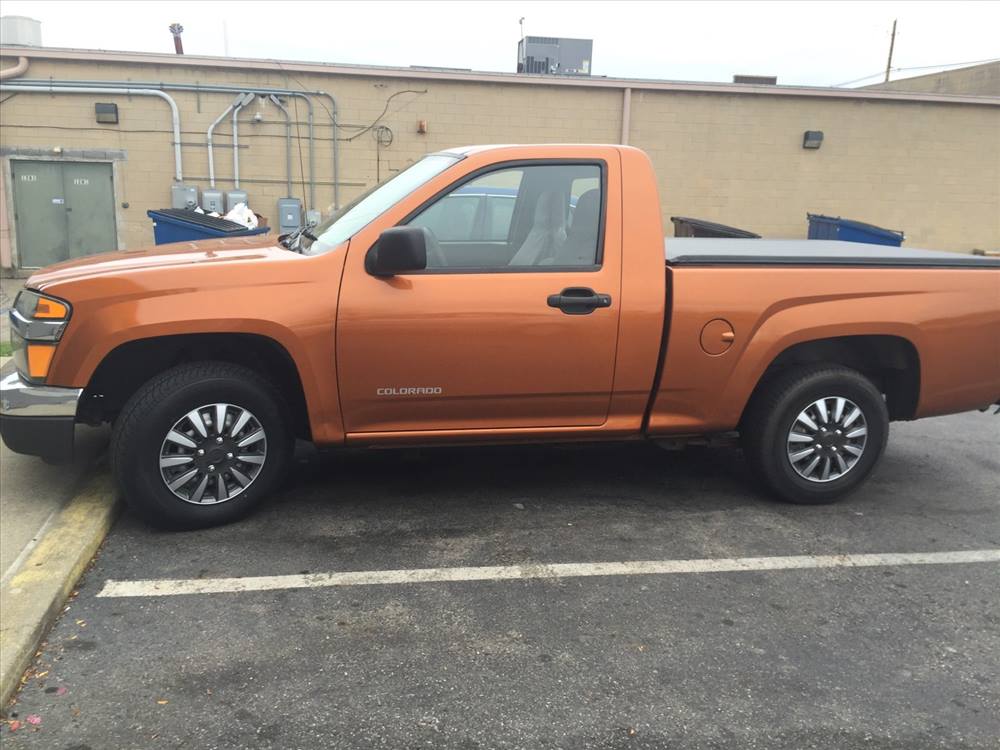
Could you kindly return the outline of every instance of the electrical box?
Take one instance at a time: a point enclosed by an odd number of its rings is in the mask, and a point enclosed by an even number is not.
[[[174,183],[171,187],[171,207],[175,209],[193,209],[199,205],[199,191],[197,186],[180,183]]]
[[[249,205],[248,200],[248,195],[246,191],[238,189],[227,191],[226,196],[226,212],[231,211],[237,204],[242,203]]]
[[[322,218],[321,212],[316,209],[311,209],[306,212],[306,224],[310,227],[317,226],[321,222]]]
[[[282,234],[294,231],[298,229],[302,226],[302,204],[300,200],[296,198],[282,198],[278,200],[279,233]]]
[[[221,214],[225,214],[224,195],[221,190],[214,188],[210,188],[202,191],[202,201],[201,205],[204,211],[208,213],[215,212]]]

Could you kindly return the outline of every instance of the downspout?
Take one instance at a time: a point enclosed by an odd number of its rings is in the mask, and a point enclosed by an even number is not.
[[[213,136],[214,129],[226,118],[237,104],[242,101],[246,94],[240,93],[226,109],[209,127],[207,131],[208,164],[210,185],[211,189],[216,187],[214,163]]]
[[[243,96],[242,100],[233,106],[232,119],[232,136],[234,188],[240,189],[239,176],[238,132],[238,116],[242,108],[249,104],[256,98],[255,94],[250,93]]]
[[[632,89],[626,86],[623,91],[621,126],[621,132],[620,141],[621,145],[629,145],[631,105],[631,99]]]
[[[122,95],[133,96],[153,96],[163,99],[170,106],[172,118],[175,168],[175,181],[182,182],[183,178],[181,148],[181,134],[179,110],[174,99],[164,92],[156,89],[67,86],[52,87],[48,86],[24,85],[18,82],[0,84],[0,92],[18,92],[54,94],[59,93],[84,94]]]
[[[286,197],[292,198],[292,147],[291,122],[290,115],[288,111],[276,95],[270,95],[269,100],[278,108],[283,112],[285,119],[286,141]]]
[[[29,58],[20,55],[17,62],[14,66],[1,70],[0,71],[0,80],[6,80],[11,78],[15,78],[22,75],[27,72],[29,65]]]

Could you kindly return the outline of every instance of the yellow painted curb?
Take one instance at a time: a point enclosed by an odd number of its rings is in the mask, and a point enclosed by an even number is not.
[[[100,467],[96,475],[89,479],[81,491],[63,507],[46,532],[17,571],[0,590],[0,709],[4,709],[17,688],[23,672],[30,664],[38,645],[101,544],[115,519],[118,510],[117,493],[106,467]]]

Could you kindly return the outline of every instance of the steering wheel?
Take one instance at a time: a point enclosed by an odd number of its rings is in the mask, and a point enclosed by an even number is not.
[[[428,228],[424,227],[428,257],[433,259],[433,267],[447,267],[449,264],[441,246],[434,232]]]

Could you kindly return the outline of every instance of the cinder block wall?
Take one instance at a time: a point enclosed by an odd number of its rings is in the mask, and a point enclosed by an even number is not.
[[[632,93],[629,142],[649,152],[659,177],[663,217],[669,233],[669,216],[687,215],[739,226],[773,237],[805,237],[807,211],[840,215],[906,231],[908,246],[961,250],[1000,248],[1000,107],[963,104],[637,90]],[[126,62],[34,59],[25,79],[165,81],[327,90],[336,96],[341,112],[340,152],[340,204],[430,152],[459,144],[538,142],[621,142],[623,93],[617,89],[363,76]],[[168,206],[174,170],[169,109],[163,101],[144,97],[22,93],[0,97],[0,145],[5,153],[27,148],[124,151],[117,168],[118,232],[128,249],[152,243],[152,229],[145,210]],[[276,201],[285,195],[284,117],[271,103],[254,103],[240,120],[241,186],[249,192],[253,208],[276,224]],[[208,187],[206,129],[234,98],[230,94],[171,92],[180,107],[185,181]],[[331,118],[317,100],[315,116],[317,184],[316,205],[326,215],[333,203]],[[293,98],[288,102],[293,118],[293,195],[308,200],[305,103]],[[229,119],[215,130],[217,183],[224,191],[233,185]],[[380,123],[392,129],[393,143],[379,150],[372,132],[359,132],[381,114],[390,95],[403,90],[421,91],[396,95]],[[119,125],[97,125],[93,105],[95,101],[117,101],[121,117]],[[824,130],[825,140],[819,151],[801,149],[802,132]],[[428,134],[417,134],[417,120],[427,120]],[[264,121],[250,122],[259,110]],[[0,68],[15,62],[4,57]]]

